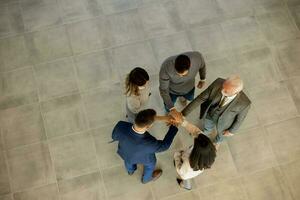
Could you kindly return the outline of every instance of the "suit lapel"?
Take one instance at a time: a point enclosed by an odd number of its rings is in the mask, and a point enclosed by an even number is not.
[[[231,101],[227,107],[228,108],[225,108],[224,112],[223,111],[221,115],[223,115],[223,113],[227,112],[227,110],[228,110],[237,103],[237,102],[239,98],[240,94],[241,93],[237,94],[237,96]]]

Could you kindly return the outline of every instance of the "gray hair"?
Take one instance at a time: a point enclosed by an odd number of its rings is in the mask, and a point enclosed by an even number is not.
[[[242,80],[239,75],[232,75],[226,79],[226,82],[233,87],[236,88],[237,92],[239,92],[243,89],[243,85],[244,85]]]

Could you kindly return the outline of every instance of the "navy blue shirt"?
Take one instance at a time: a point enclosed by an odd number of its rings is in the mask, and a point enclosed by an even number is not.
[[[174,126],[170,126],[168,131],[163,140],[158,140],[147,132],[143,134],[139,134],[135,132],[132,128],[133,124],[123,121],[119,121],[114,128],[112,135],[112,139],[119,142],[118,145],[118,149],[117,153],[120,155],[123,160],[129,163],[136,164],[145,164],[152,163],[156,161],[155,152],[161,152],[167,150],[170,146],[178,130],[178,128]]]

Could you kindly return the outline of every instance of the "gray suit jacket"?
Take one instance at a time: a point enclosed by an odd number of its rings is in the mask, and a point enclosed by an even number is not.
[[[232,102],[230,102],[226,109],[221,115],[218,120],[217,125],[216,124],[218,133],[222,133],[223,131],[228,130],[233,133],[237,131],[247,114],[250,107],[251,102],[245,94],[245,93],[241,91]],[[221,90],[222,90],[222,86],[225,80],[221,78],[218,78],[204,91],[200,94],[187,106],[183,109],[182,114],[185,116],[189,114],[193,110],[201,104],[200,113],[200,119],[206,116],[207,112],[211,105],[215,103],[219,100],[222,95]]]

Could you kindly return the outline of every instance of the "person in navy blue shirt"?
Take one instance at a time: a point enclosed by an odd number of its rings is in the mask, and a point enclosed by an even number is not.
[[[142,179],[142,183],[146,183],[157,180],[161,175],[163,170],[159,169],[155,169],[156,162],[156,158],[155,153],[166,151],[170,146],[172,142],[178,131],[178,129],[176,126],[170,125],[169,129],[163,140],[159,140],[152,136],[148,131],[154,123],[156,116],[156,111],[152,109],[147,109],[139,112],[135,119],[134,124],[127,122],[123,121],[119,121],[114,128],[112,134],[112,138],[114,141],[118,141],[118,148],[117,152],[124,161],[126,169],[129,175],[133,174],[137,168],[137,164],[141,164],[144,166],[144,170]]]

